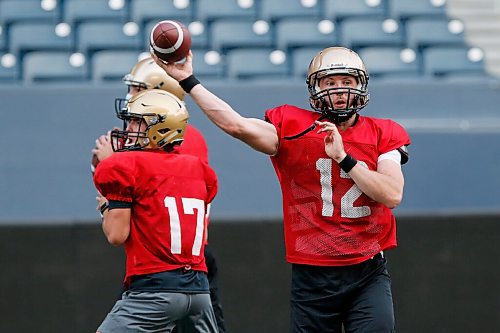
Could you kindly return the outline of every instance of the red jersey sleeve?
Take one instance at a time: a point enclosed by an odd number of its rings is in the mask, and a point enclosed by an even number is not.
[[[382,133],[380,137],[378,145],[379,147],[379,151],[381,154],[409,145],[411,141],[408,134],[404,128],[399,124],[391,120],[386,120],[380,123],[380,129]]]
[[[126,153],[116,153],[99,163],[94,174],[94,183],[97,189],[106,199],[110,200],[126,202],[132,202],[133,198],[135,183],[135,178],[133,170],[133,160],[129,158],[124,158]]]
[[[286,105],[282,105],[268,110],[265,113],[265,120],[270,123],[274,125],[277,131],[278,137],[281,141],[281,131],[283,119],[283,114],[284,110],[286,107]]]

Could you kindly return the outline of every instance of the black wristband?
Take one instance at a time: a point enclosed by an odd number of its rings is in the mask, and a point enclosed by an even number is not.
[[[338,163],[340,167],[343,171],[347,173],[351,171],[353,167],[357,164],[357,160],[351,156],[352,155],[347,154],[344,159],[340,162]]]
[[[184,91],[189,94],[192,89],[197,85],[201,83],[200,82],[193,74],[188,77],[180,81],[179,80],[179,84]]]
[[[106,200],[106,202],[102,204],[99,208],[99,209],[101,216],[102,218],[104,213],[108,208],[109,210],[109,204]]]

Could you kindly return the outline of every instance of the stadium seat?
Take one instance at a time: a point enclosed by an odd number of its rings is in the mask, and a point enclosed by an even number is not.
[[[14,22],[23,21],[42,21],[55,23],[60,17],[60,12],[58,6],[50,10],[44,10],[41,6],[41,1],[30,1],[8,0],[2,0],[0,3],[0,26],[5,27]]]
[[[130,9],[131,7],[131,20],[144,27],[148,21],[159,21],[168,19],[175,20],[182,22],[188,22],[192,20],[193,16],[193,5],[188,0],[188,6],[184,8],[177,8],[172,0],[131,0]]]
[[[67,52],[53,52],[41,51],[39,52],[32,52],[26,54],[23,60],[23,72],[24,82],[29,83],[52,82],[81,82],[87,80],[87,66],[84,64],[78,67],[75,67],[70,64],[70,58],[71,54]]]
[[[445,17],[446,14],[444,5],[440,6],[434,6],[430,0],[389,0],[388,6],[389,12],[390,17],[397,19],[404,20],[413,18],[418,17]]]
[[[133,50],[138,51],[142,49],[142,41],[140,35],[138,34],[130,36],[124,33],[123,24],[116,22],[89,22],[80,23],[77,33],[77,49],[82,52],[88,54],[96,51],[110,49],[119,50]]]
[[[299,17],[320,18],[320,5],[318,1],[290,0],[285,1],[281,0],[264,0],[266,1],[261,1],[259,14],[259,18],[268,21],[277,21],[286,18],[297,18]]]
[[[450,20],[446,18],[428,19],[430,18],[417,18],[406,21],[406,33],[408,46],[415,49],[422,49],[431,46],[465,46],[465,42],[463,30],[458,30],[455,32],[450,32]],[[455,21],[459,26],[462,22]]]
[[[3,51],[5,51],[7,49],[6,34],[6,33],[2,27],[0,25],[0,52]]]
[[[339,22],[345,19],[354,17],[357,18],[383,18],[387,16],[386,1],[382,0],[377,4],[371,5],[371,2],[364,0],[351,0],[347,1],[343,0],[324,0],[324,7],[323,16],[329,19]]]
[[[33,23],[24,22],[11,25],[10,30],[10,38],[9,49],[11,53],[21,56],[24,52],[33,51],[59,50],[66,51],[72,50],[73,46],[73,35],[72,31],[68,31],[68,35],[64,36],[58,36],[56,33],[56,25],[52,23]],[[35,31],[36,33],[36,37],[32,36]]]
[[[224,63],[225,57],[221,56],[218,62],[210,58],[210,54],[206,54],[211,51],[213,56],[217,57],[217,55],[212,53],[214,52],[207,49],[199,48],[192,49],[193,55],[193,67],[196,72],[196,76],[203,80],[209,79],[220,79],[224,77]]]
[[[252,6],[247,7],[239,5],[244,3],[243,1],[235,0],[219,0],[215,1],[209,0],[199,0],[196,4],[195,16],[194,19],[206,23],[221,19],[256,19],[256,8],[255,3],[249,2]]]
[[[474,61],[470,60],[469,55],[470,49],[466,47],[431,47],[424,50],[423,55],[424,70],[427,75],[440,77],[451,76],[486,76],[484,68],[484,61],[481,59]]]
[[[292,69],[292,76],[299,79],[306,79],[309,65],[311,61],[317,53],[324,48],[310,47],[305,47],[303,48],[298,48],[292,51],[292,55],[290,60]]]
[[[236,21],[232,20],[220,20],[213,22],[211,29],[211,45],[213,49],[221,51],[239,47],[271,47],[273,40],[270,31],[258,35],[254,30],[254,21],[240,20]]]
[[[1,83],[8,83],[12,82],[16,80],[18,76],[18,66],[14,64],[12,67],[4,67],[0,61],[0,84]],[[1,60],[4,55],[4,53],[0,52],[0,60]]]
[[[279,64],[275,64],[270,61],[272,49],[263,48],[255,49],[248,48],[248,49],[241,48],[230,51],[227,55],[228,77],[235,79],[285,79],[289,77],[288,72],[288,65],[286,61]]]
[[[106,50],[104,51],[100,51],[93,54],[91,62],[91,77],[94,81],[101,82],[121,82],[125,74],[129,73],[131,69],[138,61],[140,52],[134,51],[120,51]]]
[[[398,24],[396,21],[392,21],[393,24],[386,24],[387,21],[380,19],[370,19],[353,18],[344,20],[341,27],[340,38],[341,42],[344,46],[356,49],[363,47],[378,46],[402,46],[404,42],[403,36]],[[387,26],[389,26],[394,30],[387,30]]]
[[[127,2],[124,0],[124,6],[120,8],[111,8],[108,1],[102,0],[64,0],[63,21],[69,23],[74,26],[76,24],[87,21],[103,21],[110,22],[108,21],[126,22],[128,18]]]
[[[329,22],[327,27],[326,21],[322,22],[315,18],[311,19],[303,18],[297,19],[285,19],[276,23],[276,47],[283,50],[298,47],[316,46],[321,49],[338,43],[338,39],[336,35],[336,31],[333,22]]]
[[[404,60],[404,53],[402,54],[403,49],[395,47],[375,47],[371,48],[365,48],[360,50],[359,53],[364,62],[370,77],[385,77],[383,78],[392,77],[415,77],[420,75],[419,63],[419,59],[416,58],[417,53],[412,53],[416,56],[405,61]],[[412,52],[414,51],[406,50]]]

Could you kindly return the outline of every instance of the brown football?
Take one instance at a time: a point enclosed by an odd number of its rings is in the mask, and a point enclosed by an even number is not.
[[[187,56],[191,47],[191,37],[189,31],[182,23],[171,20],[166,20],[158,23],[151,29],[150,40],[151,51],[167,63],[180,61]]]

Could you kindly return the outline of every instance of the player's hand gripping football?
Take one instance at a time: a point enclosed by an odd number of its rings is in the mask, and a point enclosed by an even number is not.
[[[342,138],[336,125],[330,122],[323,122],[317,121],[316,124],[320,128],[317,133],[327,132],[324,139],[325,145],[325,151],[327,155],[337,162],[339,162],[343,160],[347,154],[344,149]]]
[[[158,58],[152,51],[151,56],[159,66],[164,69],[167,74],[175,79],[175,80],[180,81],[192,75],[193,73],[192,61],[193,55],[191,50],[190,50],[184,62],[167,63]]]
[[[102,135],[98,138],[95,141],[95,147],[96,148],[92,149],[92,153],[97,157],[99,161],[101,161],[108,157],[112,155],[114,151],[111,142],[111,131],[108,131],[106,135]]]

